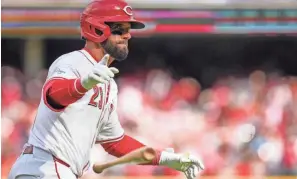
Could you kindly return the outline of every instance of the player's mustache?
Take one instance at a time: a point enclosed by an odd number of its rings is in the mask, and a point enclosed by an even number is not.
[[[118,44],[123,44],[128,45],[128,41],[122,41],[120,42],[116,43]]]

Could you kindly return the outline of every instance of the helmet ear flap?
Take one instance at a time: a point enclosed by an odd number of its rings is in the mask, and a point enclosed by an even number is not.
[[[101,22],[91,17],[89,17],[85,19],[82,25],[82,37],[97,43],[100,43],[104,41],[111,35],[110,28],[110,27],[103,22]],[[98,29],[100,33],[98,35]]]
[[[96,34],[101,36],[103,33],[103,32],[96,28],[95,27],[95,32]]]

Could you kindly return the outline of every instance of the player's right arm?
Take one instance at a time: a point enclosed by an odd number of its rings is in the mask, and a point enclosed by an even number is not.
[[[115,73],[119,73],[117,69],[113,67],[109,68],[107,65],[109,59],[109,55],[105,55],[99,63],[95,64],[91,72],[84,76],[80,77],[78,71],[70,65],[65,64],[61,63],[53,67],[54,69],[49,72],[49,78],[43,88],[43,93],[44,101],[49,108],[55,111],[60,111],[69,105],[75,102],[79,99],[89,90],[99,83],[105,83],[111,79],[109,78],[113,78]]]

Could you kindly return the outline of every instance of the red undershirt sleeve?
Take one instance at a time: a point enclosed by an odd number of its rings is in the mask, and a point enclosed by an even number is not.
[[[62,110],[69,105],[75,102],[83,96],[87,91],[81,84],[79,78],[75,79],[55,78],[53,78],[46,82],[46,83],[43,88],[43,96],[45,104],[52,110],[56,111],[60,111]]]
[[[121,140],[112,142],[105,143],[101,144],[105,151],[112,155],[116,157],[120,157],[129,153],[132,152],[132,151],[145,146],[145,145],[134,139],[129,136],[125,135],[124,136]],[[157,152],[157,157],[150,163],[148,164],[153,165],[158,165],[159,163],[161,153],[158,149]]]

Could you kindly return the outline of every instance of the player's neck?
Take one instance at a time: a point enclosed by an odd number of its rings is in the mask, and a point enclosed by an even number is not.
[[[100,46],[92,42],[88,41],[87,41],[85,46],[84,49],[98,62],[103,58],[104,54],[103,49],[99,47]],[[110,59],[108,65],[110,65],[113,61],[113,59]]]
[[[87,41],[85,46],[84,48],[98,63],[103,56],[104,56],[103,51],[99,46],[92,42],[88,41]]]

